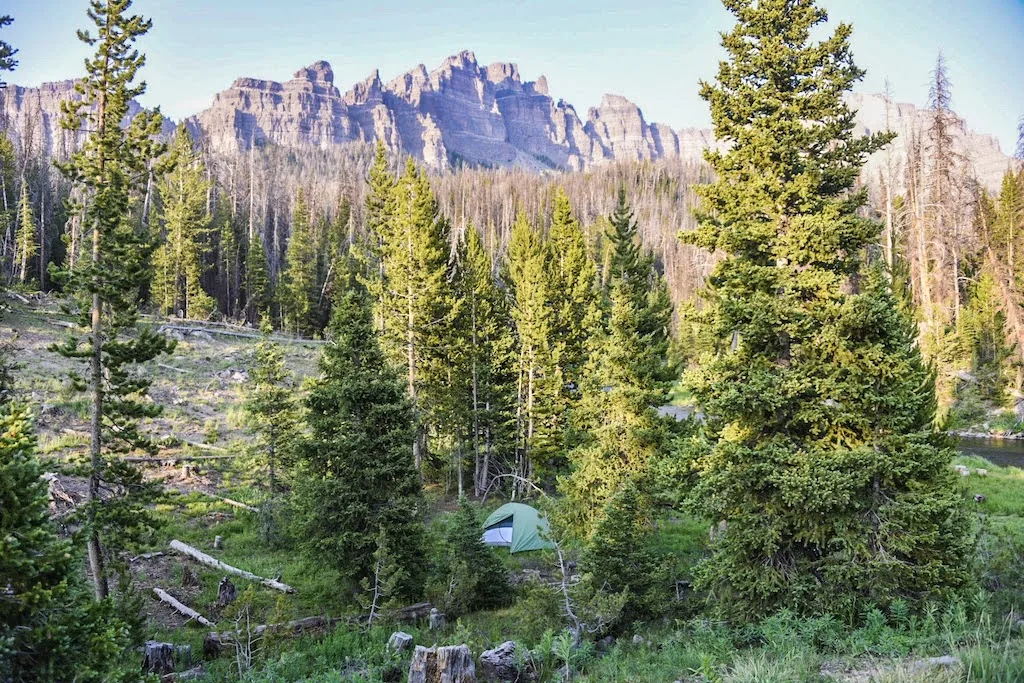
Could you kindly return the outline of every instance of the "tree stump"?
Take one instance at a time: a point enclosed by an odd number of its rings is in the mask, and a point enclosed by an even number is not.
[[[216,535],[215,537],[213,546],[215,550],[223,550],[223,539],[220,535]]]
[[[428,626],[430,631],[441,630],[445,627],[446,622],[445,615],[435,608],[431,608],[429,615]]]
[[[174,654],[175,648],[172,643],[153,641],[146,641],[144,651],[143,671],[146,673],[153,673],[161,675],[173,673],[175,669],[174,662]]]
[[[408,679],[408,683],[476,683],[475,667],[469,647],[464,645],[426,648],[422,646],[416,646],[410,666]]]
[[[182,563],[182,579],[181,583],[182,587],[195,587],[200,585],[199,579],[193,569],[187,563]]]
[[[232,603],[237,598],[237,590],[234,584],[225,576],[220,580],[218,588],[218,597],[216,603],[217,606],[222,608]]]

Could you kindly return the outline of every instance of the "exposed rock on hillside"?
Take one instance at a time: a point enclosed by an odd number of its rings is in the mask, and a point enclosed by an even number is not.
[[[298,70],[292,79],[282,83],[243,76],[215,97],[211,106],[188,120],[190,127],[214,152],[232,152],[269,142],[281,146],[327,148],[355,141],[383,140],[390,151],[408,153],[436,170],[456,165],[512,166],[536,170],[582,170],[610,161],[668,159],[699,160],[705,148],[719,146],[708,129],[688,128],[677,130],[660,123],[648,122],[639,106],[624,97],[608,94],[581,119],[573,105],[551,97],[546,77],[524,82],[515,63],[479,64],[473,52],[465,51],[449,57],[432,72],[421,64],[384,84],[377,70],[343,94],[335,85],[332,66],[323,60]],[[0,123],[36,146],[60,155],[73,147],[68,135],[59,128],[59,101],[74,96],[72,80],[30,88],[12,86],[0,95]],[[888,166],[899,179],[912,141],[924,139],[929,113],[910,104],[888,103],[879,95],[851,94],[860,131],[895,130],[899,135],[888,153],[877,153],[868,164],[865,177],[874,185]],[[994,137],[973,132],[960,120],[955,132],[957,146],[971,173],[985,186],[995,189],[1011,162]]]

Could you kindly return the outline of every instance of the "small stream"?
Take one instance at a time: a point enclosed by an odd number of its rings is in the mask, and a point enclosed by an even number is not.
[[[959,450],[965,454],[980,456],[997,465],[1024,468],[1024,440],[983,438],[973,437],[960,437],[959,442]]]

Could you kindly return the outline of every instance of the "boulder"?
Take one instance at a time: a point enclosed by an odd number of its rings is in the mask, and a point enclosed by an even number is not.
[[[409,670],[408,683],[476,683],[475,667],[469,647],[464,644],[456,646],[430,647],[416,646],[413,655]]]
[[[402,631],[397,631],[392,633],[388,640],[387,647],[388,651],[398,653],[403,652],[409,649],[413,646],[413,636]]]
[[[481,680],[490,683],[504,683],[527,682],[536,680],[536,673],[529,658],[517,656],[518,645],[513,641],[507,641],[493,649],[485,651],[479,657],[479,667]]]

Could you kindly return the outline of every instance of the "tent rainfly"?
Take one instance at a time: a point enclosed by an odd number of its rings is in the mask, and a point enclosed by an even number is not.
[[[489,515],[484,524],[484,533],[481,540],[488,546],[509,547],[511,553],[553,548],[554,544],[544,537],[551,532],[548,523],[534,507],[519,503],[507,503]]]

